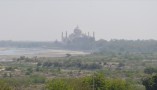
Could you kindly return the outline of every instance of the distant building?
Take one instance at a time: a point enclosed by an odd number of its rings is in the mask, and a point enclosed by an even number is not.
[[[89,33],[88,31],[88,34],[84,33],[81,33],[83,32],[79,29],[78,25],[74,30],[73,33],[68,36],[67,30],[64,34],[62,31],[62,37],[61,35],[62,41],[62,42],[66,43],[67,42],[71,42],[77,39],[83,39],[86,40],[84,39],[89,40],[95,41],[95,34],[93,31],[92,37]]]
[[[92,49],[89,47],[91,47],[93,42],[95,42],[95,33],[93,32],[91,36],[89,32],[87,33],[83,33],[79,27],[77,26],[74,30],[72,34],[68,35],[68,34],[67,30],[64,34],[63,31],[61,36],[62,42],[62,44],[66,46],[67,47],[71,48],[84,49],[90,49],[88,48]]]

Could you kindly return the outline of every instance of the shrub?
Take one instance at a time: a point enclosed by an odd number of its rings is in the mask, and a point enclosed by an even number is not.
[[[152,67],[148,67],[144,69],[144,73],[148,74],[152,74],[157,72],[157,69],[156,69]]]
[[[46,79],[45,77],[38,75],[34,75],[30,76],[30,79],[32,83],[45,83]]]
[[[5,82],[1,80],[0,81],[0,90],[12,90],[10,86]]]

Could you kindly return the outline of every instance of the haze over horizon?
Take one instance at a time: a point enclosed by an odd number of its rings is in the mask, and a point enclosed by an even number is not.
[[[142,39],[157,39],[157,1],[153,0],[126,0],[128,1],[122,0],[112,0],[110,1],[106,0],[102,1],[94,0],[0,0],[0,40],[4,40],[27,41],[53,41],[57,39],[60,40],[61,32],[69,31],[67,33],[72,33],[74,28],[78,25],[83,32],[96,32],[96,39],[103,39],[107,40],[114,39],[127,39],[131,40]]]

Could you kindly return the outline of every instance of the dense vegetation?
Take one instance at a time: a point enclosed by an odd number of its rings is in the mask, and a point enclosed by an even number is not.
[[[67,79],[68,78],[64,79],[57,79],[48,81],[47,85],[46,83],[46,88],[49,90],[132,90],[132,88],[125,80],[119,79],[112,79],[104,77],[104,75],[99,73],[97,74],[92,75],[94,76],[83,77],[83,78]]]
[[[114,40],[108,41],[102,40],[98,40],[89,45],[88,49],[84,47],[75,46],[75,49],[83,50],[88,51],[96,51],[90,55],[80,56],[72,56],[67,53],[65,57],[53,58],[55,57],[30,57],[22,56],[18,57],[8,56],[2,56],[8,58],[14,60],[10,62],[0,62],[0,90],[156,90],[157,80],[157,46],[157,41],[153,40]],[[57,48],[72,49],[74,48],[69,48],[63,45],[59,42],[19,42],[5,41],[1,41],[0,44],[1,47],[19,47],[23,48],[27,47],[32,48],[36,47],[41,48],[50,48],[54,47]]]
[[[72,56],[56,58],[52,57],[29,57],[23,56],[11,58],[15,61],[9,62],[1,62],[0,67],[0,81],[3,83],[0,83],[2,86],[7,88],[9,89],[1,89],[4,90],[58,90],[94,90],[108,90],[145,90],[145,86],[147,88],[146,84],[150,84],[153,85],[149,82],[155,81],[151,77],[157,73],[157,62],[156,64],[157,57],[156,53],[151,54],[149,53],[112,53],[108,54],[102,53],[92,53],[94,54],[83,56]]]

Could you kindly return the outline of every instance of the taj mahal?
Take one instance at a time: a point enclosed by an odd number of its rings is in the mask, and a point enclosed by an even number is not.
[[[83,33],[79,27],[77,26],[78,27],[74,28],[73,33],[68,35],[68,34],[67,30],[64,34],[63,31],[61,37],[62,43],[68,43],[66,44],[74,42],[75,43],[80,43],[91,42],[95,41],[95,33],[93,32],[91,36],[89,32],[87,33]]]

